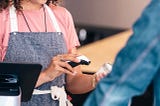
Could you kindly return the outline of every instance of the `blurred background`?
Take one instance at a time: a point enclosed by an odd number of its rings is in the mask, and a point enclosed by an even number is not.
[[[63,5],[70,11],[73,17],[73,19],[75,23],[76,30],[82,47],[85,45],[92,43],[96,41],[107,37],[112,36],[123,31],[125,31],[131,28],[134,22],[139,18],[141,13],[145,7],[150,1],[150,0],[99,0],[64,0],[64,1]],[[143,95],[134,97],[132,100],[132,106],[152,106],[153,99],[152,96],[152,84],[150,84],[147,91]],[[79,95],[75,95],[71,94],[68,91],[68,94],[72,97],[72,101],[71,101],[74,105],[75,106],[82,106],[82,105],[87,97],[90,93],[91,92],[84,94]]]
[[[64,0],[64,4],[66,8],[70,11],[73,17],[77,31],[80,41],[82,45],[95,41],[114,34],[128,29],[131,28],[131,27],[134,22],[140,15],[145,6],[151,1],[149,0],[103,0]]]

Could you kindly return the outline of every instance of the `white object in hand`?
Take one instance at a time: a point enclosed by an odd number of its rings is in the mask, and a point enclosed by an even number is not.
[[[108,63],[104,63],[96,73],[96,74],[104,72],[106,72],[106,75],[110,73],[112,70],[112,65]]]

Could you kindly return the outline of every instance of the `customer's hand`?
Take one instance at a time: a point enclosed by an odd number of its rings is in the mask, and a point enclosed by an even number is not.
[[[99,81],[110,73],[112,69],[112,65],[107,63],[104,63],[96,73],[95,72],[96,77],[96,81],[99,82]]]

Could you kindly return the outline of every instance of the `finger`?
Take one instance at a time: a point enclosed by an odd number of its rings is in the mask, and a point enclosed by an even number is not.
[[[67,73],[71,74],[72,72],[73,75],[76,74],[76,70],[75,72],[72,67],[66,62],[66,60],[70,60],[74,61],[74,60],[77,55],[69,54],[62,54],[64,55],[59,55],[55,56],[52,60],[52,64],[55,65],[57,65],[62,68],[66,70],[68,70],[64,72]]]
[[[102,79],[103,78],[109,73],[105,72],[102,72],[101,75]]]
[[[97,80],[99,81],[100,79],[104,78],[104,74],[103,73],[99,73],[97,76]]]
[[[66,71],[71,73],[74,74],[77,72],[75,71],[74,70],[67,62],[61,62],[63,61],[59,62],[59,66],[66,70]]]
[[[67,68],[60,67],[59,70],[60,71],[63,73],[65,73],[71,75],[75,75],[76,73],[77,72],[72,72],[66,69]]]
[[[60,59],[64,56],[60,55],[58,55],[52,59],[52,64],[53,66],[57,66],[62,67],[67,69],[71,72],[73,72],[73,68],[65,61],[62,60],[64,59]]]
[[[104,78],[108,73],[109,72],[104,72],[102,74]]]
[[[79,62],[79,59],[75,58],[79,55],[75,54],[66,54],[62,55],[59,55],[60,60],[64,61],[68,61]]]

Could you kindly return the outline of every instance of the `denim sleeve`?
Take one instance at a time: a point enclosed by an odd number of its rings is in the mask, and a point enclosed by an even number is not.
[[[160,11],[160,0],[152,0],[152,2],[146,7],[141,16],[135,23],[133,26],[133,34],[129,39],[125,46],[118,54],[113,65],[113,68],[111,74],[103,79],[98,83],[96,88],[91,94],[86,101],[84,105],[85,106],[128,106],[129,101],[133,96],[138,95],[144,92],[147,87],[158,71],[160,67]]]

